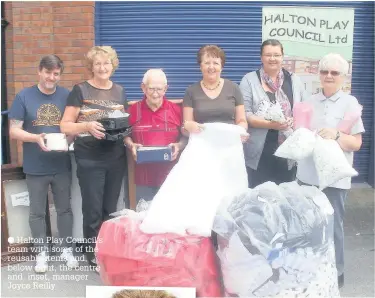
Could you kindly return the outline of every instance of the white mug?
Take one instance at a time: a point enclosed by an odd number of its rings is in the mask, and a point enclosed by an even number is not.
[[[49,150],[56,151],[68,151],[68,143],[66,137],[66,135],[62,133],[50,133],[45,135],[46,145],[46,146]]]

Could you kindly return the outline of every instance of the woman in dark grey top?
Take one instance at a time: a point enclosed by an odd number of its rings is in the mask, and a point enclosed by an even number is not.
[[[227,79],[221,78],[221,72],[225,62],[225,54],[223,50],[215,45],[206,45],[201,48],[198,53],[197,58],[202,74],[202,80],[188,87],[185,93],[183,103],[184,131],[188,133],[198,133],[204,128],[202,123],[215,122],[219,122],[239,125],[243,127],[247,130],[247,123],[245,115],[245,111],[243,97],[238,85]],[[248,134],[241,137],[243,142],[247,142]]]

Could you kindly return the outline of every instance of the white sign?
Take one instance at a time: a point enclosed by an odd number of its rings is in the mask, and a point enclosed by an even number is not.
[[[18,194],[12,194],[11,197],[12,202],[12,206],[16,207],[17,206],[29,206],[30,204],[29,198],[29,194],[26,190],[26,192],[16,193]]]
[[[271,39],[277,39],[284,45],[284,49],[287,55],[306,57],[313,56],[319,58],[330,52],[336,52],[341,54],[348,60],[352,59],[354,24],[354,9],[350,8],[294,7],[263,7],[262,20],[262,40]]]

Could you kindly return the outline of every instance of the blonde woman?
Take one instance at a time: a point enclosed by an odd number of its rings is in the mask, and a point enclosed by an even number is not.
[[[89,264],[96,267],[96,262],[94,252],[94,248],[98,232],[103,221],[109,218],[110,213],[115,212],[126,167],[126,154],[123,144],[123,140],[115,141],[104,140],[104,128],[98,120],[109,116],[109,113],[119,110],[124,112],[127,107],[125,88],[111,81],[111,77],[118,66],[119,62],[116,51],[108,46],[95,46],[89,50],[86,56],[87,67],[92,74],[92,78],[74,86],[67,99],[67,105],[60,126],[63,133],[76,136],[74,144],[74,152],[77,165],[77,176],[79,181],[82,197],[83,231],[86,247],[86,253]]]
[[[122,290],[117,292],[112,295],[112,298],[177,298],[177,297],[163,290]]]

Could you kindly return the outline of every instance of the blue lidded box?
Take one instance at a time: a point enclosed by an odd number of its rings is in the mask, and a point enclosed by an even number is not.
[[[138,148],[137,153],[137,159],[136,163],[139,164],[149,163],[162,162],[167,162],[171,161],[172,157],[172,148],[170,147],[158,147],[152,146],[154,147],[142,147]]]

